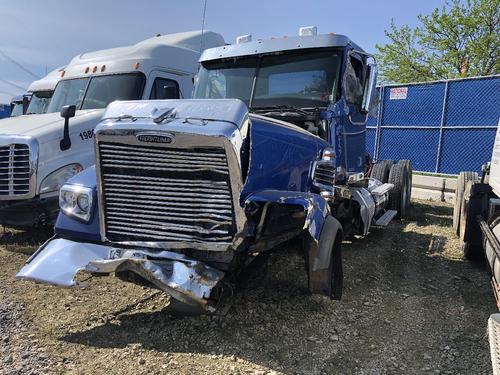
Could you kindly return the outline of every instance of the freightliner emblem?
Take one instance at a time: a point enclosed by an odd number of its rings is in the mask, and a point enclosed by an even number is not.
[[[136,137],[140,142],[157,143],[172,144],[175,142],[175,138],[173,134],[167,133],[160,133],[162,134],[154,133],[140,133],[136,135]]]

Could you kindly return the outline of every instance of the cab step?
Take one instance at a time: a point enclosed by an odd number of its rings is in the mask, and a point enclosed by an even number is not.
[[[395,210],[387,210],[381,217],[376,220],[374,224],[375,226],[386,227],[390,222],[397,214],[397,211]]]
[[[381,185],[370,191],[371,194],[375,196],[379,196],[383,195],[387,193],[394,188],[394,184],[389,183],[385,183]]]

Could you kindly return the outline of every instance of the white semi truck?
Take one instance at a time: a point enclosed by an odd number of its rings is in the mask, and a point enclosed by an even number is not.
[[[500,119],[492,152],[491,161],[484,165],[481,177],[475,172],[461,172],[458,179],[456,193],[453,221],[454,228],[460,240],[464,257],[470,259],[485,257],[487,262],[491,279],[491,283],[496,300],[498,309],[500,310]],[[488,322],[489,339],[493,371],[495,375],[500,374],[500,313],[492,314]]]
[[[225,45],[222,35],[212,32],[193,31],[154,37],[130,46],[79,54],[59,73],[60,78],[45,114],[26,116],[1,120],[0,125],[0,225],[22,228],[27,228],[53,222],[58,212],[58,190],[66,180],[82,170],[94,164],[93,132],[109,103],[116,100],[151,99],[174,99],[191,97],[201,49]]]

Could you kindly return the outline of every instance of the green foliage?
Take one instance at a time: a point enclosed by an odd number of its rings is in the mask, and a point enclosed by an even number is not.
[[[418,15],[420,25],[413,29],[407,26],[397,27],[393,20],[389,29],[384,32],[391,42],[385,45],[377,45],[378,53],[376,54],[381,75],[381,81],[398,83],[405,82],[417,82],[464,77],[491,75],[500,73],[500,0],[448,0],[442,9],[435,9],[430,15]]]

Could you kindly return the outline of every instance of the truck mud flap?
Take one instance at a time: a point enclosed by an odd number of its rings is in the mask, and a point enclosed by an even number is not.
[[[108,246],[86,243],[80,243],[58,238],[47,242],[27,263],[15,277],[24,279],[66,287],[79,285],[75,278],[78,272],[83,271],[93,274],[105,275],[115,273],[131,272],[138,275],[177,300],[192,306],[199,306],[212,313],[216,310],[216,303],[211,297],[212,292],[225,276],[223,272],[197,261],[188,259],[181,254],[166,251],[156,252],[141,250],[116,249]]]

